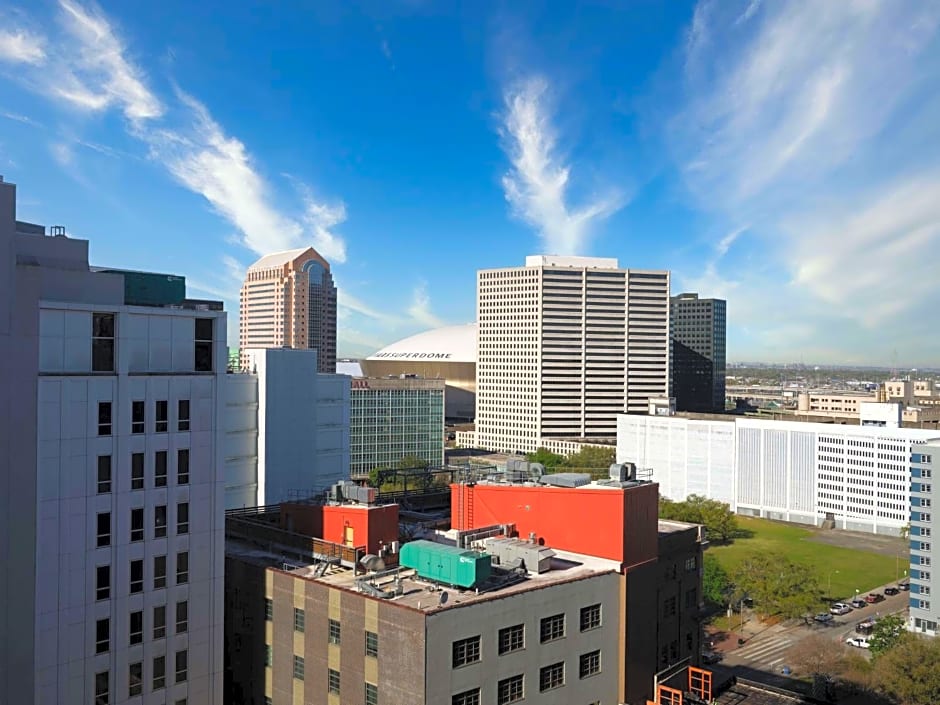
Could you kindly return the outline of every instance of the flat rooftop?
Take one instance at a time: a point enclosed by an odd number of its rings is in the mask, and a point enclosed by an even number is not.
[[[618,572],[620,564],[615,561],[553,549],[555,554],[551,559],[551,569],[543,573],[528,573],[523,579],[483,592],[447,587],[419,578],[414,570],[405,568],[382,571],[369,581],[381,590],[390,591],[394,589],[396,577],[401,579],[403,594],[387,599],[390,603],[426,613],[432,613],[501,598],[565,583]],[[285,571],[297,576],[354,592],[362,592],[357,583],[371,578],[362,572],[357,575],[352,570],[336,568],[317,578],[314,574],[316,567],[311,565]],[[444,602],[441,598],[445,591],[448,596]]]

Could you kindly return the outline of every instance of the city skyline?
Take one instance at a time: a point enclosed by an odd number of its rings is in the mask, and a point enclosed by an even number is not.
[[[195,294],[224,299],[234,315],[245,267],[270,252],[311,245],[332,264],[338,289],[338,355],[363,356],[420,330],[474,320],[476,271],[513,265],[528,254],[549,253],[617,257],[625,267],[672,270],[674,295],[686,291],[728,300],[728,360],[794,361],[902,367],[936,366],[940,342],[920,332],[936,288],[939,207],[937,70],[940,9],[936,3],[681,3],[542,9],[485,4],[459,10],[416,2],[336,7],[283,6],[276,15],[226,6],[146,8],[66,1],[9,5],[0,11],[0,175],[20,185],[20,218],[64,225],[77,236],[91,238],[93,263],[183,273]],[[237,317],[230,314],[230,339],[236,339]]]

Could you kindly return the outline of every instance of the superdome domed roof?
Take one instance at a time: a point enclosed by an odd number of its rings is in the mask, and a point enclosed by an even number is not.
[[[370,361],[428,361],[476,363],[477,355],[477,322],[466,324],[450,326],[422,332],[386,346],[366,359]]]

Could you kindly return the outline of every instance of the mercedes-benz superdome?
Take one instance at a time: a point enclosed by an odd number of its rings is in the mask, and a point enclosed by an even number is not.
[[[387,346],[360,362],[364,375],[371,377],[414,375],[431,379],[444,379],[446,383],[445,400],[445,415],[448,420],[471,420],[475,417],[477,338],[477,323],[469,323],[426,331],[409,337]]]

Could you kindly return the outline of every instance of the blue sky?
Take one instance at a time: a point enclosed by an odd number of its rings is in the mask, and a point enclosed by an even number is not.
[[[233,325],[243,269],[262,253],[310,244],[331,260],[340,292],[340,354],[360,355],[426,327],[474,320],[476,269],[520,265],[527,254],[549,252],[618,257],[622,266],[672,269],[674,289],[728,298],[729,359],[940,366],[936,297],[940,290],[940,3],[933,0],[750,1],[541,3],[355,2],[34,2],[9,4],[0,1],[0,174],[19,185],[19,215],[90,239],[93,263],[186,274],[192,295],[225,298]]]

